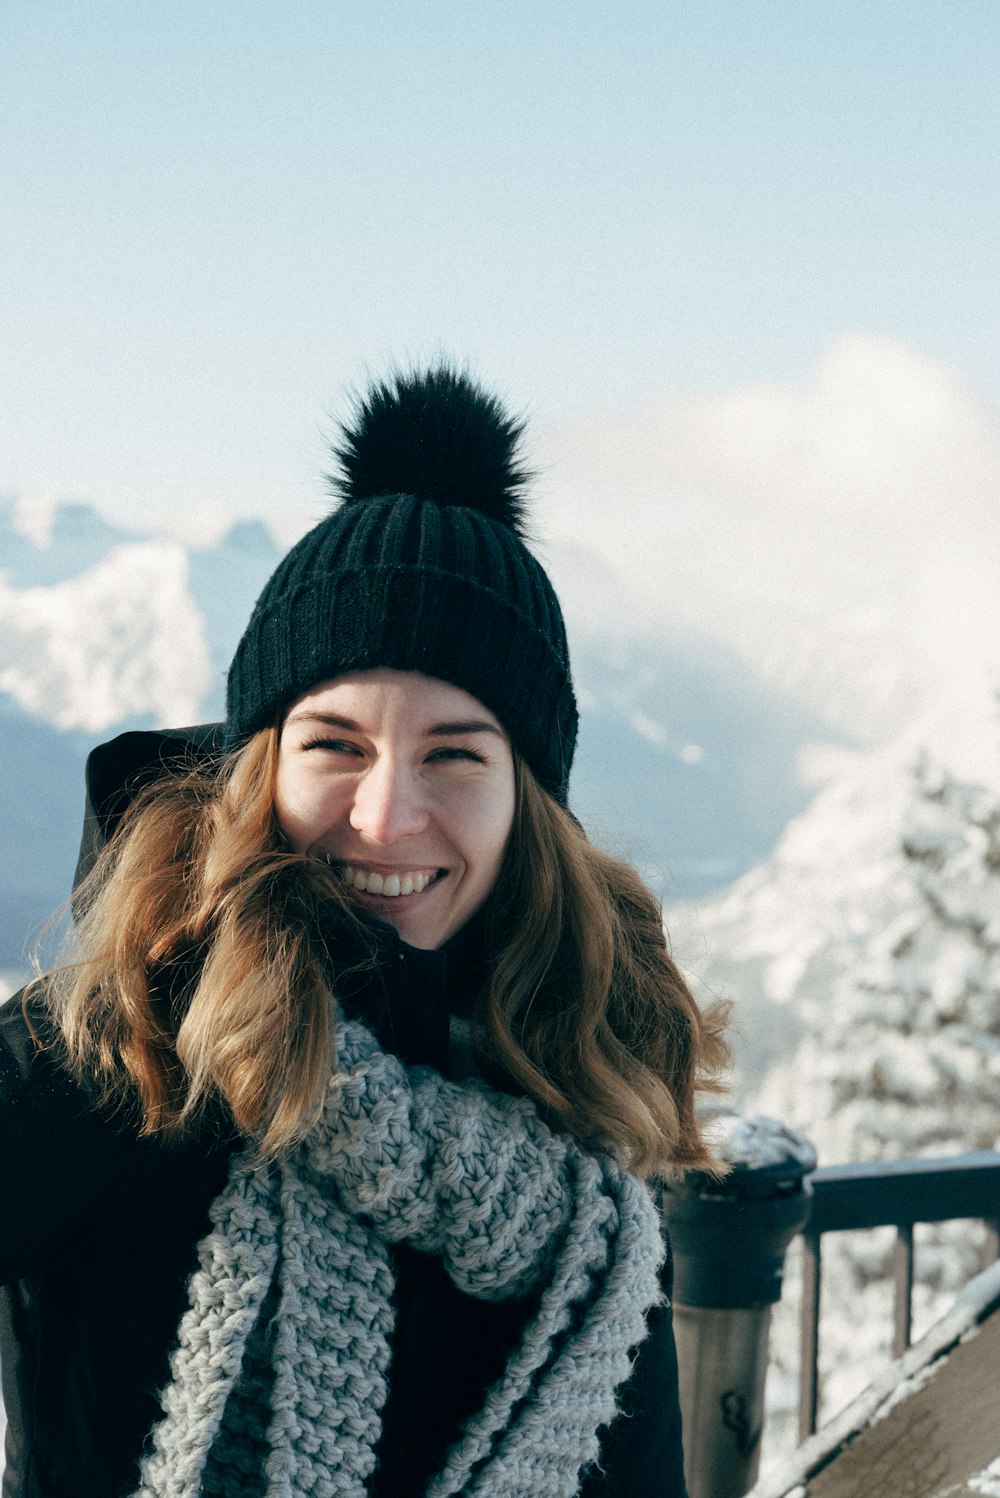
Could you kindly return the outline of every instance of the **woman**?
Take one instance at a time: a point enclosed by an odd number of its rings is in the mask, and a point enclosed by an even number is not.
[[[562,617],[550,581],[521,538],[520,425],[468,378],[444,366],[372,387],[339,448],[341,507],[296,545],[266,585],[229,670],[224,738],[127,736],[91,757],[97,860],[75,895],[78,955],[1,1012],[3,1363],[9,1426],[4,1498],[208,1494],[525,1495],[682,1495],[683,1475],[664,1244],[643,1175],[710,1162],[692,1104],[726,1057],[717,1016],[702,1017],[668,955],[655,902],[633,872],[591,846],[565,804],[577,719]]]

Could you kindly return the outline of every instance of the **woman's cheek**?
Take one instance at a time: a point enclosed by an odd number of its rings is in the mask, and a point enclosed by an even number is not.
[[[284,786],[279,786],[276,798],[276,809],[279,825],[285,837],[298,852],[306,851],[336,819],[336,797],[332,788],[311,776],[289,777]]]

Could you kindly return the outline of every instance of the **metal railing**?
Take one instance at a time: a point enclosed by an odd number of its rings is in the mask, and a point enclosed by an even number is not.
[[[819,1168],[809,1177],[812,1188],[809,1215],[801,1234],[804,1246],[801,1333],[799,1436],[803,1440],[816,1430],[819,1396],[818,1367],[821,1287],[821,1239],[825,1233],[890,1226],[897,1228],[891,1267],[893,1283],[893,1356],[900,1356],[910,1344],[913,1277],[913,1232],[915,1224],[974,1218],[985,1221],[992,1232],[994,1257],[1000,1244],[1000,1154],[984,1151],[944,1157],[872,1162]]]
[[[674,1313],[680,1371],[680,1398],[685,1431],[685,1461],[690,1498],[740,1498],[755,1482],[759,1459],[771,1308],[781,1295],[785,1250],[797,1233],[804,1243],[799,1430],[803,1440],[815,1430],[819,1397],[818,1374],[821,1280],[821,1241],[825,1233],[892,1226],[897,1230],[891,1268],[894,1284],[893,1355],[901,1354],[910,1343],[914,1225],[975,1218],[991,1227],[994,1253],[1000,1240],[1000,1153],[989,1152],[816,1168],[815,1154],[808,1140],[770,1119],[731,1114],[716,1149],[731,1170],[721,1180],[695,1172],[663,1188],[663,1208],[674,1245],[676,1271]]]

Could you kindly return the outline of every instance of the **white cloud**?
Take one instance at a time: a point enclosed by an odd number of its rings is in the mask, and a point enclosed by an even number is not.
[[[635,411],[609,410],[558,434],[543,457],[550,492],[545,507],[554,537],[585,538],[619,577],[623,613],[632,608],[668,620],[679,615],[730,644],[774,682],[797,693],[833,725],[872,739],[882,736],[934,702],[953,711],[1000,673],[996,577],[1000,574],[1000,419],[961,375],[892,340],[853,334],[830,345],[812,372],[798,382],[766,383],[712,395],[673,391]]]
[[[634,731],[647,741],[658,747],[666,747],[669,737],[666,730],[661,724],[644,712],[637,710],[628,714],[628,720]]]
[[[54,523],[59,503],[48,495],[36,494],[19,495],[16,503],[13,518],[13,528],[19,534],[30,540],[42,550],[51,544]]]

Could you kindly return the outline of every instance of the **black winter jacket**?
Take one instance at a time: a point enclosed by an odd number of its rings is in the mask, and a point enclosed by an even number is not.
[[[61,1065],[58,1040],[37,1001],[25,1013],[19,996],[0,1008],[0,1360],[8,1422],[3,1498],[126,1498],[135,1488],[145,1438],[160,1414],[156,1390],[163,1388],[198,1244],[208,1227],[208,1207],[225,1183],[230,1156],[238,1143],[218,1120],[181,1145],[139,1138],[126,1119],[100,1110]],[[456,1290],[437,1259],[397,1247],[396,1324],[390,1382],[371,1498],[418,1498],[519,1340],[532,1303],[493,1305],[473,1300]],[[620,1393],[621,1415],[603,1435],[600,1466],[585,1477],[580,1498],[684,1498],[676,1362],[668,1305],[653,1311],[629,1381]],[[406,1062],[447,1067],[449,1013],[463,1010],[476,957],[474,936],[458,937],[441,952],[415,951],[386,930],[378,978],[346,1000]],[[159,772],[178,749],[177,740],[129,734],[96,752],[88,766],[89,796],[81,868],[114,827],[134,784]]]

